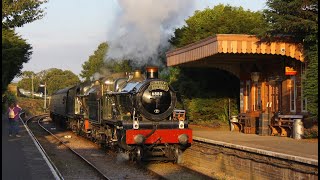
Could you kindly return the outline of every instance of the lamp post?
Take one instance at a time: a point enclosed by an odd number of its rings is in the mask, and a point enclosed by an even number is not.
[[[32,91],[31,93],[32,95],[32,98],[34,98],[34,85],[33,84],[34,76],[33,73],[31,78],[32,84],[31,92]]]
[[[44,109],[46,112],[46,83],[45,81],[44,90]]]

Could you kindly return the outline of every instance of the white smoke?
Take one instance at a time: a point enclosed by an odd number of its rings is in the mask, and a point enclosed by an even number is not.
[[[110,29],[108,38],[109,49],[107,53],[107,59],[129,59],[134,61],[137,66],[143,65],[148,62],[156,65],[159,64],[158,59],[159,49],[163,49],[169,45],[168,40],[173,33],[174,29],[182,25],[187,17],[191,15],[194,10],[195,3],[194,0],[118,0],[120,10],[119,14],[115,19],[115,21]]]

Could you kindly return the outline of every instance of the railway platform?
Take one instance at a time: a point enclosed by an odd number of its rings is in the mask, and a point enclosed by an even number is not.
[[[22,137],[17,137],[13,136],[9,137],[8,132],[8,118],[2,114],[2,180],[13,180],[30,179],[35,180],[52,179],[56,179],[50,166],[47,163],[45,157],[41,153],[21,121],[19,124],[20,129],[19,133]]]
[[[318,142],[312,142],[305,139],[301,139],[299,140],[286,137],[268,136],[262,136],[255,134],[246,134],[238,132],[233,132],[225,130],[219,130],[212,128],[206,127],[202,127],[189,125],[190,128],[193,129],[193,137],[195,140],[199,140],[226,147],[248,151],[260,154],[264,154],[270,156],[301,162],[318,166]]]

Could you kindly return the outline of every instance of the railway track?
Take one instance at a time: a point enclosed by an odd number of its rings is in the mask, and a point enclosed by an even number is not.
[[[25,122],[28,124],[28,128],[33,132],[35,139],[37,139],[42,146],[48,157],[57,171],[62,176],[58,179],[175,179],[212,179],[210,177],[177,164],[153,161],[140,163],[130,162],[124,154],[117,154],[112,151],[107,151],[102,149],[96,144],[83,137],[77,136],[70,131],[65,131],[56,126],[48,119],[48,115],[43,115],[32,118]],[[78,171],[78,175],[74,173]]]
[[[102,160],[106,153],[98,152],[92,152],[98,149],[91,151],[89,146],[88,149],[90,150],[85,150],[85,148],[81,148],[76,150],[71,140],[72,138],[67,138],[72,136],[69,132],[65,132],[57,128],[47,119],[48,115],[42,115],[40,116],[33,117],[26,121],[27,126],[33,137],[37,141],[43,152],[46,156],[51,165],[59,175],[55,177],[58,179],[134,179],[138,178],[151,179],[161,179],[160,177],[154,174],[137,172],[133,170],[125,172],[126,170],[114,166],[114,163],[111,163],[111,161],[104,161]],[[105,164],[106,165],[101,165],[103,161]],[[112,170],[113,173],[107,170]]]
[[[38,118],[37,119],[37,124],[45,131],[53,137],[62,144],[69,150],[74,154],[77,156],[90,167],[96,172],[97,176],[97,178],[101,179],[105,179],[109,180],[110,178],[108,177],[102,172],[93,164],[90,162],[84,157],[80,154],[78,153],[69,146],[68,146],[66,141],[61,140],[61,138],[60,138],[54,134],[52,132],[42,125],[41,120],[42,122],[44,118],[45,119],[49,117],[48,115],[43,115]]]

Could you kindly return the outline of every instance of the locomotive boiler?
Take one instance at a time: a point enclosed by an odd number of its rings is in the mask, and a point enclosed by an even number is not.
[[[192,130],[188,128],[188,122],[186,118],[186,110],[176,109],[177,96],[175,92],[167,82],[158,78],[158,67],[148,67],[143,75],[139,69],[130,74],[118,73],[111,75],[89,83],[80,84],[73,87],[60,90],[53,94],[51,98],[50,110],[50,114],[53,120],[71,129],[77,133],[83,135],[104,146],[119,150],[129,154],[130,159],[138,161],[145,160],[168,160],[179,161],[181,152],[191,145],[192,141]]]

